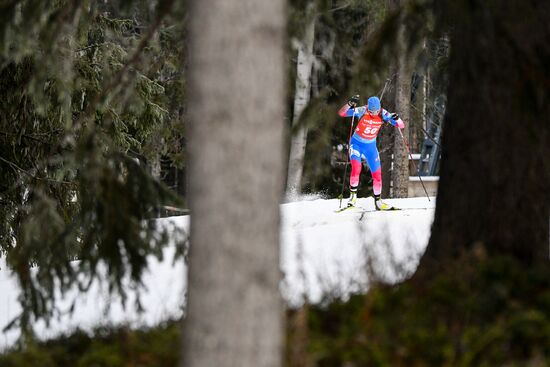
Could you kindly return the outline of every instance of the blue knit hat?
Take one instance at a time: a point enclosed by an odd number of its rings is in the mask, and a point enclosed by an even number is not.
[[[368,99],[368,110],[371,111],[379,111],[381,107],[380,100],[378,97],[374,96],[373,96]]]

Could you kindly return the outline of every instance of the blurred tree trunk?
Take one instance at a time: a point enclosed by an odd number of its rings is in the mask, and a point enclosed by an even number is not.
[[[550,112],[550,53],[549,2],[523,2],[504,0],[497,1],[448,4],[450,13],[442,15],[454,20],[451,42],[450,79],[437,206],[429,245],[421,266],[426,263],[437,266],[471,248],[483,249],[489,255],[510,255],[527,264],[548,263],[549,226],[550,139],[548,119]]]
[[[301,185],[307,139],[307,126],[303,126],[297,127],[301,114],[311,99],[312,73],[314,58],[313,49],[315,37],[315,26],[317,17],[315,0],[313,0],[307,6],[305,23],[306,21],[305,31],[301,40],[296,40],[296,46],[298,50],[296,69],[296,79],[294,103],[292,126],[293,126],[291,138],[287,182],[287,192],[294,192],[299,193],[301,190]]]
[[[394,127],[386,123],[381,130],[377,138],[381,163],[382,175],[382,197],[387,198],[391,196],[391,189],[392,167],[394,139]],[[380,97],[382,101],[382,105],[387,111],[395,111],[395,88],[392,84],[395,82],[394,78],[396,70],[395,63],[392,62],[392,65],[389,69],[388,73],[392,76],[386,81],[386,85],[383,89],[383,93]]]
[[[382,173],[383,180],[382,181],[382,197],[386,198],[391,196],[391,178],[392,156],[394,137],[393,138],[394,131],[389,128],[391,127],[387,126],[381,131],[378,138],[380,148],[379,152],[380,156]]]
[[[405,123],[405,127],[402,131],[404,137],[408,138],[409,134],[410,114],[411,78],[412,74],[411,60],[411,55],[408,54],[405,39],[405,26],[401,21],[399,24],[396,55],[397,68],[396,72],[395,109]],[[409,171],[409,165],[407,148],[400,134],[397,130],[394,134],[394,141],[392,179],[392,197],[401,198],[408,197]],[[407,0],[393,0],[397,6],[403,6]]]
[[[184,325],[183,356],[182,367],[234,366],[239,367],[281,366],[283,313],[279,287],[279,205],[284,186],[283,142],[284,134],[284,91],[285,83],[284,50],[285,6],[282,0],[245,0],[219,1],[208,0],[189,2],[190,41],[189,88],[189,202],[192,215],[189,260],[188,305]]]

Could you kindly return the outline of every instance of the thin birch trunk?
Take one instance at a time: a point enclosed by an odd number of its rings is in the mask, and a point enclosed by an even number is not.
[[[422,125],[423,129],[427,130],[428,126],[427,120],[428,110],[429,93],[430,73],[430,65],[426,66],[425,74],[423,79],[422,90],[423,90],[422,94],[423,98],[422,107]],[[427,43],[424,39],[424,49],[427,49]]]
[[[308,6],[307,15],[307,23],[303,39],[297,42],[298,49],[297,64],[297,69],[294,104],[294,110],[292,124],[294,132],[291,137],[288,171],[287,182],[287,193],[300,193],[303,170],[305,152],[307,140],[307,126],[302,126],[295,130],[303,111],[310,101],[311,91],[312,71],[314,59],[313,50],[315,35],[315,25],[316,21],[315,6],[313,2]]]

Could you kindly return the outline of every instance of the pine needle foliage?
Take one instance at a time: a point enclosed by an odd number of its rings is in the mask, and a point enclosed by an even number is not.
[[[0,223],[0,251],[20,282],[22,314],[12,323],[28,330],[34,321],[41,318],[49,322],[57,313],[54,302],[71,289],[87,290],[94,281],[106,281],[109,291],[126,298],[122,280],[128,279],[133,287],[139,288],[149,254],[160,257],[168,235],[159,231],[153,219],[160,205],[183,205],[183,201],[150,175],[146,162],[169,156],[176,162],[183,163],[183,59],[184,51],[183,12],[170,1],[125,1],[115,2],[14,0],[0,4]]]
[[[0,356],[0,364],[4,367],[15,367],[37,365],[43,367],[70,366],[82,367],[87,366],[102,366],[117,367],[130,366],[153,367],[165,367],[176,366],[181,356],[179,345],[181,337],[180,320],[170,320],[151,328],[132,329],[128,326],[106,327],[99,327],[89,332],[81,330],[76,330],[66,335],[61,335],[47,341],[34,340],[22,347],[13,348]]]

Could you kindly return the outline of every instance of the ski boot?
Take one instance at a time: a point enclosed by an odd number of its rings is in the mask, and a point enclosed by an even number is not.
[[[350,197],[347,204],[347,207],[354,207],[356,206],[357,198],[357,191],[356,189],[354,190],[350,190]]]
[[[381,211],[390,210],[394,210],[394,208],[390,205],[386,203],[381,199],[380,195],[374,195],[374,199],[375,205],[376,210]]]

